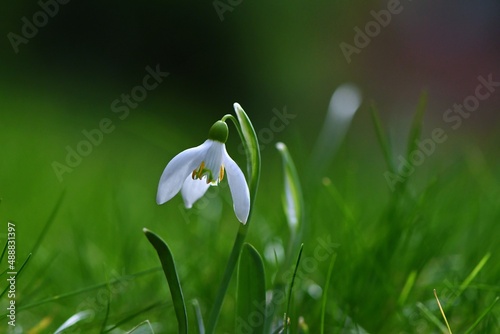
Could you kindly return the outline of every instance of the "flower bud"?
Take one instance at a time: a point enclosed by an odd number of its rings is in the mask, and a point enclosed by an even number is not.
[[[208,139],[216,141],[223,143],[226,143],[228,136],[228,127],[226,123],[222,121],[217,121],[217,122],[213,124],[209,131],[208,138]]]

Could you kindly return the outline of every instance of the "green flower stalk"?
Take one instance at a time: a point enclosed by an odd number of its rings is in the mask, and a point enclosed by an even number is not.
[[[206,333],[210,334],[214,333],[224,298],[232,276],[238,261],[250,225],[249,223],[255,201],[257,191],[260,178],[260,168],[261,164],[259,146],[257,136],[251,122],[246,114],[239,104],[235,102],[234,107],[236,118],[231,115],[225,115],[221,120],[231,119],[234,123],[244,145],[247,158],[248,180],[250,196],[250,209],[247,225],[240,225],[226,267],[223,278],[218,290],[214,304],[207,323]]]

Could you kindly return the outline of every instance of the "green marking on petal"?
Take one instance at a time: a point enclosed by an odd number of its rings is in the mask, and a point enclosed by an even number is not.
[[[218,121],[209,129],[208,139],[216,141],[223,143],[226,143],[228,136],[228,128],[227,124],[223,121]]]

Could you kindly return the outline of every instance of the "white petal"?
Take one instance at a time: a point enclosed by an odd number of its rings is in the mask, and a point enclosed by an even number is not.
[[[222,163],[222,158],[224,154],[224,150],[225,146],[223,143],[215,141],[210,140],[211,142],[211,146],[207,151],[204,158],[205,164],[206,169],[210,170],[214,179],[210,181],[216,181],[217,184],[219,180],[219,175]]]
[[[190,175],[200,164],[206,152],[211,146],[212,142],[207,140],[202,144],[196,147],[188,149],[178,154],[169,162],[164,170],[160,179],[156,200],[158,204],[162,204],[166,202],[176,195],[180,190],[188,175]]]
[[[189,174],[181,188],[181,193],[184,201],[185,207],[189,209],[192,208],[193,204],[205,194],[208,189],[210,185],[206,181],[206,177],[199,179],[193,179]]]
[[[248,217],[250,209],[250,196],[248,186],[245,177],[243,173],[239,167],[231,158],[227,153],[224,146],[223,164],[224,164],[232,197],[233,201],[234,210],[236,215],[238,219],[241,223],[246,224]]]

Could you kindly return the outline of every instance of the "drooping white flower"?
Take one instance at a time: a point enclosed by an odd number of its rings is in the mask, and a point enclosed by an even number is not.
[[[156,201],[159,205],[167,202],[180,191],[182,195],[186,208],[191,208],[195,202],[203,196],[210,186],[216,186],[227,175],[228,182],[232,197],[235,214],[241,223],[246,224],[250,208],[250,199],[248,186],[243,173],[234,160],[228,155],[225,145],[228,135],[227,123],[218,120],[210,129],[208,139],[202,144],[196,147],[188,149],[178,154],[169,162],[164,170],[159,183]]]

